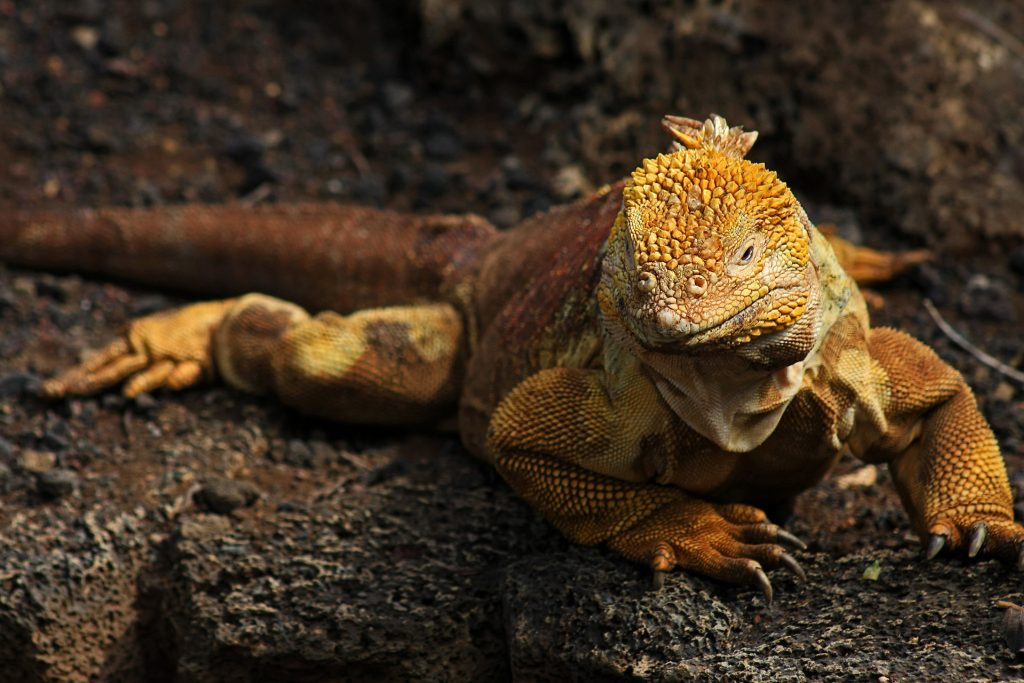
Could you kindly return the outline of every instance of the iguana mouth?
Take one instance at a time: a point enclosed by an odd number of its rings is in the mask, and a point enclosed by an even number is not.
[[[675,330],[654,332],[649,346],[654,350],[666,353],[691,354],[702,351],[705,347],[717,349],[728,346],[731,338],[737,336],[750,327],[750,322],[759,318],[759,314],[766,308],[770,301],[774,288],[752,303],[727,318],[699,327],[687,321],[680,321]]]
[[[751,327],[750,323],[760,318],[760,314],[770,305],[773,289],[760,298],[730,317],[688,336],[683,343],[689,348],[700,347],[711,345],[718,346],[736,336]]]

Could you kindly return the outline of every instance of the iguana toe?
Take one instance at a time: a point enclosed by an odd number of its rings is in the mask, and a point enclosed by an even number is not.
[[[1024,570],[1024,527],[1014,521],[994,515],[983,515],[955,510],[931,523],[925,554],[929,560],[935,557],[941,552],[964,552],[968,558],[980,557],[997,559]]]
[[[800,580],[806,579],[806,574],[795,558],[785,551],[781,543],[803,547],[798,538],[765,521],[763,511],[744,505],[717,505],[691,499],[685,499],[658,509],[639,523],[609,540],[611,547],[634,559],[646,561],[653,571],[653,584],[656,590],[663,585],[666,573],[676,567],[727,582],[761,589],[767,603],[772,601],[773,591],[766,571],[782,567]]]

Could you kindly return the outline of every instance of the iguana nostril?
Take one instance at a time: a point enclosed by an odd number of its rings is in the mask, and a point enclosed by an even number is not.
[[[648,272],[642,272],[639,276],[637,286],[641,291],[648,293],[654,291],[657,285],[657,281],[654,275]]]
[[[694,297],[700,297],[705,293],[708,283],[707,279],[701,275],[692,275],[688,280],[687,292]]]

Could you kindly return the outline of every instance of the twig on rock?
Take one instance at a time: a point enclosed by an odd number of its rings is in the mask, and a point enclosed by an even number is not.
[[[983,364],[1005,376],[1009,377],[1024,385],[1024,373],[1004,363],[971,343],[944,319],[929,299],[923,299],[924,307],[942,332],[951,340]]]

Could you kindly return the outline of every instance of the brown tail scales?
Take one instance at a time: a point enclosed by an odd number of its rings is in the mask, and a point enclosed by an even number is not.
[[[497,232],[487,221],[475,216],[424,216],[327,203],[284,205],[192,205],[140,208],[16,210],[0,215],[0,261],[13,265],[97,274],[205,295],[232,295],[254,290],[282,297],[315,310],[330,309],[341,312],[366,307],[415,303],[436,299],[446,279],[459,264],[467,261]]]

